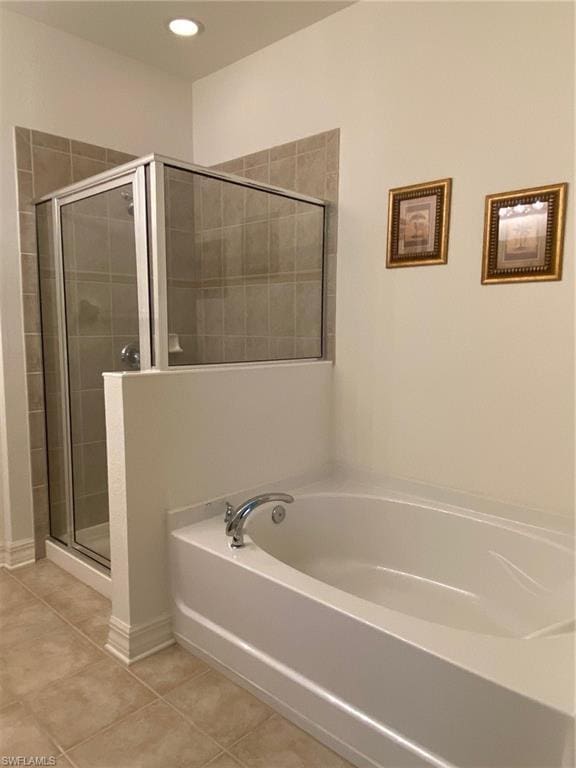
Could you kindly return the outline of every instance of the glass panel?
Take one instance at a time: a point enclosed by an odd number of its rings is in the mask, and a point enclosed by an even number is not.
[[[66,302],[66,333],[68,352],[75,542],[109,560],[109,526],[104,398],[102,372],[139,369],[139,336],[135,238],[131,183],[63,206],[61,212],[64,279]]]
[[[322,308],[324,207],[319,205],[297,201],[282,195],[257,190],[227,181],[209,178],[193,172],[167,167],[165,171],[169,362],[171,366],[198,364],[282,359],[316,358],[322,355]]]
[[[51,203],[47,202],[36,207],[40,287],[43,354],[48,475],[50,535],[63,543],[68,544],[68,521],[66,501],[65,466],[62,419],[62,404],[61,349],[59,343],[57,305],[57,293],[58,287],[56,277]]]

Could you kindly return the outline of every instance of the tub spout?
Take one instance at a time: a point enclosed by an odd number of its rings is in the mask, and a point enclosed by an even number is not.
[[[226,535],[232,537],[231,547],[236,548],[240,548],[244,546],[244,539],[243,530],[246,520],[253,511],[264,504],[271,502],[277,502],[292,503],[294,500],[293,496],[283,493],[270,493],[256,496],[239,505],[237,509],[232,511],[229,504],[226,519]]]

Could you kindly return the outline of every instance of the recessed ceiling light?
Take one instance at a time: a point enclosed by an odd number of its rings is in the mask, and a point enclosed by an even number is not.
[[[179,18],[170,21],[168,26],[171,31],[178,36],[189,37],[196,35],[200,30],[200,25],[191,19]]]

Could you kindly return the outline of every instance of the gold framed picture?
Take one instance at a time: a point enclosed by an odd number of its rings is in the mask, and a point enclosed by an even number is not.
[[[389,193],[388,220],[387,268],[430,265],[447,263],[450,208],[452,179],[447,178],[421,184],[391,189]]]
[[[482,284],[515,282],[556,281],[561,279],[565,212],[567,189],[567,183],[551,185],[488,195],[485,202],[484,242],[483,253]]]

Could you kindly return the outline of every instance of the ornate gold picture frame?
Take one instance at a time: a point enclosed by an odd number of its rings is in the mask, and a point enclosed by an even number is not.
[[[482,284],[542,281],[556,281],[561,279],[567,183],[556,184],[490,195],[486,196],[485,211]]]
[[[452,179],[447,178],[421,184],[391,189],[389,193],[388,221],[387,268],[447,264],[450,208]]]

